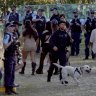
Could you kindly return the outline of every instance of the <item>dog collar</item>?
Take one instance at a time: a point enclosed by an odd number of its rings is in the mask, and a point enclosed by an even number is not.
[[[77,67],[74,72],[74,73],[77,72],[81,75],[82,75],[82,71],[80,67],[80,71]]]

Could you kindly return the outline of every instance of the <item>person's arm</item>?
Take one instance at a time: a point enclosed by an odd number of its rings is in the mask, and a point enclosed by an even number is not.
[[[10,36],[9,35],[5,35],[3,40],[3,44],[5,51],[12,43],[13,41],[12,37],[9,43]]]
[[[53,33],[53,34],[50,39],[50,42],[51,48],[55,51],[59,50],[58,49],[56,45],[56,42],[58,38],[57,37],[57,32]]]
[[[94,33],[95,30],[93,30],[90,37],[90,41],[89,46],[92,48],[95,38],[95,33],[94,35],[95,31]]]

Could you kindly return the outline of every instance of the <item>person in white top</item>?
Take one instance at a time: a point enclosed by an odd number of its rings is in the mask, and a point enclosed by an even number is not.
[[[93,30],[92,31],[90,39],[90,44],[93,52],[96,58],[96,28]]]

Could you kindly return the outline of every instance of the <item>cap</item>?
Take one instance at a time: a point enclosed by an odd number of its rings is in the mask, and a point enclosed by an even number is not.
[[[57,10],[59,10],[55,7],[53,8],[51,8],[50,11]]]
[[[22,24],[18,22],[14,21],[13,24],[16,25],[21,26]]]
[[[11,23],[8,23],[4,26],[7,27],[15,27],[15,24]]]
[[[58,26],[59,25],[62,23],[64,23],[66,26],[66,22],[61,20],[61,21],[58,22]]]

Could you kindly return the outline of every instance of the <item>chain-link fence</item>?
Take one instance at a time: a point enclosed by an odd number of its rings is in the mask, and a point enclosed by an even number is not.
[[[49,18],[50,18],[51,14],[50,9],[54,7],[57,7],[59,12],[59,13],[63,13],[67,15],[65,16],[69,19],[73,18],[72,17],[72,14],[73,10],[77,9],[79,14],[80,18],[86,18],[86,17],[88,13],[90,9],[91,11],[91,9],[95,11],[96,9],[96,4],[56,4],[52,5],[30,5],[32,8],[32,10],[36,10],[40,8],[42,8],[46,11],[44,12],[46,17]],[[26,5],[22,6],[21,5],[18,9],[18,10],[21,14],[23,17],[24,15],[25,10],[24,12],[25,9],[25,6],[28,6]]]

